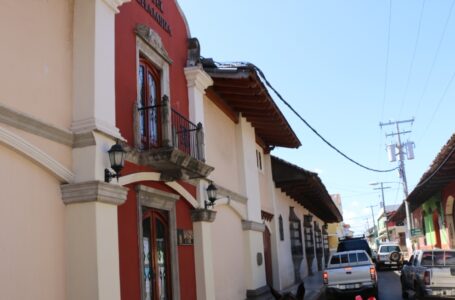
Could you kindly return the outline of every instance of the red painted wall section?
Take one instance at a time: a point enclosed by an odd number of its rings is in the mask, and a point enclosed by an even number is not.
[[[163,13],[160,13],[170,25],[171,31],[171,35],[161,28],[158,24],[139,3],[144,1],[153,7],[152,0],[132,0],[131,2],[124,4],[119,8],[121,12],[116,15],[115,24],[115,50],[116,70],[115,74],[116,82],[116,115],[117,125],[124,137],[131,143],[133,139],[133,105],[137,97],[137,72],[136,49],[136,36],[134,29],[137,24],[143,24],[148,26],[160,35],[165,48],[173,62],[170,66],[170,89],[171,93],[170,98],[171,106],[183,115],[188,116],[188,100],[186,79],[184,73],[184,67],[186,66],[187,56],[188,35],[184,21],[174,1],[162,1]]]
[[[446,212],[445,210],[447,202],[447,198],[450,196],[455,197],[455,181],[453,181],[444,188],[442,192],[442,196],[444,208],[445,214],[450,214],[453,212]]]
[[[129,190],[126,202],[119,207],[118,212],[119,247],[119,259],[120,275],[121,299],[141,299],[140,286],[139,265],[138,230],[137,226],[138,222],[137,217],[137,210],[136,193],[133,185],[128,185]]]
[[[147,25],[160,35],[165,49],[173,62],[170,66],[170,99],[171,107],[183,115],[188,117],[188,105],[187,84],[184,72],[187,59],[187,43],[188,35],[185,23],[174,0],[131,0],[131,2],[121,5],[115,20],[115,71],[116,93],[116,123],[123,137],[133,146],[133,106],[137,99],[137,66],[135,25],[140,24]],[[135,185],[130,185],[126,203],[118,207],[119,239],[121,296],[123,300],[140,299],[140,266],[139,257],[137,207]],[[189,300],[196,300],[196,290],[194,256],[194,246],[178,246],[180,285],[182,299]],[[177,228],[182,229],[192,230],[191,213],[192,206],[182,197],[176,204]],[[161,3],[163,12],[158,12],[170,26],[171,34],[165,31],[151,15],[143,7],[144,3],[157,10],[154,2]],[[127,163],[121,175],[139,172],[153,171],[151,168]],[[143,184],[164,191],[175,193],[171,188],[161,182],[152,182],[148,181],[134,184]],[[196,187],[184,182],[178,182],[194,196],[196,195]]]
[[[179,266],[179,270],[181,299],[190,300],[196,300],[196,286],[194,256],[194,246],[182,245],[178,246]],[[192,223],[190,215],[191,206],[185,200],[181,198],[177,203],[176,209],[177,211],[177,228],[182,229],[188,230],[192,230]]]

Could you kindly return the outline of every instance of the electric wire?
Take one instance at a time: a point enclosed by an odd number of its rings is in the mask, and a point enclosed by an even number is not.
[[[421,27],[425,5],[426,0],[422,0],[422,5],[421,7],[419,19],[417,31],[416,38],[413,51],[409,70],[408,71],[406,83],[405,88],[404,95],[402,99],[399,111],[398,116],[400,116],[404,106],[405,101],[406,102],[410,83],[411,75],[413,71],[416,53],[420,38]]]
[[[455,71],[454,71],[450,79],[444,89],[443,93],[440,98],[432,114],[428,123],[418,141],[418,143],[421,141],[426,134],[433,121],[433,120],[437,113],[441,105],[441,104],[445,98],[455,78]]]
[[[358,162],[347,155],[340,150],[332,144],[326,139],[312,126],[294,109],[294,107],[289,104],[281,95],[270,83],[267,79],[262,71],[258,67],[251,63],[245,63],[245,65],[251,68],[257,72],[259,76],[263,79],[265,83],[275,94],[302,122],[315,134],[325,143],[339,154],[351,162],[360,167],[373,172],[385,173],[386,172],[391,172],[397,169],[397,167],[391,169],[381,170],[368,167]]]
[[[433,71],[441,48],[441,46],[445,37],[448,25],[452,15],[453,9],[455,4],[455,0],[453,0],[450,7],[449,12],[446,18],[442,33],[440,38],[438,44],[435,55],[433,58],[429,73],[428,74],[424,83],[424,87],[421,95],[418,102],[414,116],[416,116],[419,111],[422,101],[426,94]]]
[[[390,43],[391,29],[392,9],[392,0],[389,0],[389,8],[387,36],[387,48],[386,52],[385,71],[384,86],[383,97],[380,120],[382,120],[383,119],[385,104],[387,97],[388,76],[389,63],[390,49]]]

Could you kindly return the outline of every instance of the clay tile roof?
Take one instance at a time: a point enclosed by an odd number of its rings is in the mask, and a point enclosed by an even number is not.
[[[430,167],[423,175],[417,185],[407,198],[410,203],[410,208],[412,212],[437,192],[442,190],[446,185],[455,180],[455,135],[454,133],[444,147],[443,146],[439,153],[433,161]]]
[[[272,171],[273,179],[277,188],[279,188],[286,194],[325,222],[329,223],[340,222],[343,220],[341,213],[332,199],[318,175],[274,156],[271,156],[272,162]]]
[[[208,97],[236,122],[240,113],[245,118],[252,124],[255,129],[257,136],[268,149],[277,146],[291,148],[298,148],[301,144],[299,140],[284,116],[270,95],[267,89],[253,68],[247,64],[239,63],[220,64],[215,62],[211,59],[202,59],[204,71],[210,75],[214,82],[213,86],[207,90]]]

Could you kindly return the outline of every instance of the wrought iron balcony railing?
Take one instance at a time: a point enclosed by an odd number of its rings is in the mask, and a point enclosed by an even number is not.
[[[135,134],[135,146],[140,150],[148,150],[164,148],[175,148],[200,161],[205,161],[203,148],[204,144],[204,137],[203,128],[201,123],[195,124],[189,120],[184,116],[170,107],[168,97],[164,96],[160,104],[155,106],[141,107],[135,104],[134,112]]]

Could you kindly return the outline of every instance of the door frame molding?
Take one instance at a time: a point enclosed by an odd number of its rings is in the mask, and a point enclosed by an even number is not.
[[[176,206],[176,202],[180,199],[180,196],[172,193],[166,192],[143,185],[137,185],[136,188],[137,206],[138,232],[139,258],[140,268],[139,270],[140,280],[141,300],[144,299],[143,272],[144,267],[142,258],[144,254],[142,244],[142,236],[143,232],[142,227],[142,217],[143,211],[142,207],[152,208],[167,211],[169,215],[169,231],[170,235],[169,239],[170,243],[170,260],[171,280],[172,300],[180,300],[179,268],[177,242]]]

